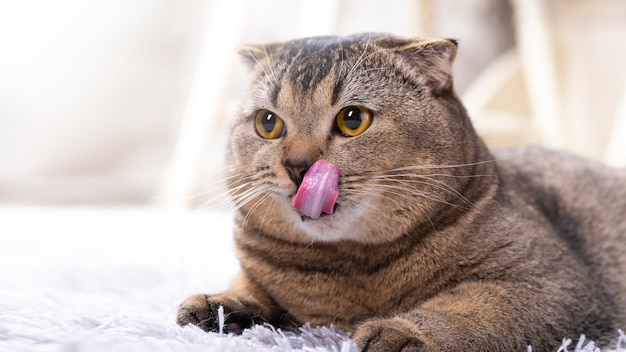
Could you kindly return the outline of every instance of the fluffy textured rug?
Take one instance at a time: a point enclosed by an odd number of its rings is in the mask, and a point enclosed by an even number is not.
[[[343,334],[332,327],[303,327],[299,333],[288,333],[265,326],[258,326],[246,331],[240,336],[208,334],[194,327],[179,328],[174,322],[177,305],[190,294],[201,292],[218,292],[226,288],[230,279],[239,269],[231,244],[231,221],[229,216],[208,211],[166,211],[147,208],[127,209],[0,207],[0,351],[108,351],[186,351],[238,351],[318,351],[351,352],[357,350]],[[566,339],[560,351],[596,352],[593,343],[580,338],[577,343]],[[626,335],[616,333],[616,351],[626,352]]]

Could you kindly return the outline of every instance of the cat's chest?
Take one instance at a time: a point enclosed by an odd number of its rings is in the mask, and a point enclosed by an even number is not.
[[[330,252],[325,254],[314,252],[308,258],[306,251],[292,257],[289,261],[277,254],[273,256],[251,251],[242,253],[241,259],[242,265],[247,274],[263,287],[275,301],[298,320],[316,325],[334,324],[348,331],[356,323],[370,317],[407,309],[435,294],[445,280],[441,275],[433,275],[433,268],[424,267],[415,254],[410,254],[395,258],[392,257],[377,266],[368,266],[361,262],[353,262],[350,257],[346,257]]]
[[[285,309],[300,322],[309,322],[314,325],[323,325],[334,324],[346,329],[354,323],[360,320],[389,311],[397,302],[398,286],[385,281],[381,275],[371,275],[367,277],[356,273],[350,276],[327,272],[316,272],[273,267],[253,260],[249,260],[254,265],[245,270],[258,281],[278,304]]]

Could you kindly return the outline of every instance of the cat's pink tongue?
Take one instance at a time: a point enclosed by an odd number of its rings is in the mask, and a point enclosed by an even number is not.
[[[323,212],[328,214],[332,214],[338,194],[338,183],[340,172],[339,168],[335,165],[325,160],[321,159],[313,164],[306,173],[300,186],[297,192],[292,199],[292,205],[296,208],[303,214],[311,218],[319,218]]]

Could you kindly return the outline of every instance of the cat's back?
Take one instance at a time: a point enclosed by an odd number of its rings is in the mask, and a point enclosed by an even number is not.
[[[521,197],[532,206],[537,207],[555,228],[561,237],[577,255],[597,268],[597,274],[606,277],[616,291],[614,295],[625,296],[626,286],[626,170],[613,168],[566,153],[537,147],[518,147],[494,152],[505,189],[515,197]]]
[[[537,201],[543,202],[546,207],[559,207],[566,211],[579,212],[581,225],[626,224],[626,169],[618,169],[579,157],[569,153],[532,146],[526,146],[499,150],[494,151],[494,155],[498,163],[503,179],[509,181],[512,187],[528,195],[534,195]]]
[[[564,181],[572,187],[582,190],[588,187],[607,189],[623,185],[626,180],[626,169],[613,168],[600,163],[588,160],[570,153],[534,146],[521,146],[511,148],[494,150],[493,154],[500,165],[514,167],[530,179],[540,180],[548,186],[560,188]],[[617,182],[613,184],[599,185],[597,184],[592,185],[588,183],[600,180],[606,182]],[[622,194],[626,196],[626,190]]]

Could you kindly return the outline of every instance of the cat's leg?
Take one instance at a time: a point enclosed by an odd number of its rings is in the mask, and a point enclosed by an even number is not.
[[[549,350],[558,340],[551,341],[552,336],[542,336],[540,316],[545,315],[552,321],[559,321],[563,313],[549,308],[542,311],[542,303],[539,297],[533,302],[532,295],[522,293],[523,289],[510,287],[506,288],[497,284],[481,283],[470,283],[461,285],[447,293],[436,296],[422,304],[414,310],[391,317],[371,319],[357,326],[351,338],[362,351],[375,352],[407,352],[418,351],[422,352],[449,351],[521,351],[531,342],[534,350]],[[559,326],[552,326],[553,332],[558,334]]]
[[[224,332],[240,333],[244,329],[258,323],[274,323],[281,318],[281,311],[264,290],[248,278],[244,273],[240,273],[233,281],[228,290],[222,293],[213,295],[200,294],[194,295],[185,300],[179,307],[177,315],[177,324],[182,325],[192,324],[210,332],[218,332],[219,328],[218,310],[221,305],[224,310]]]

